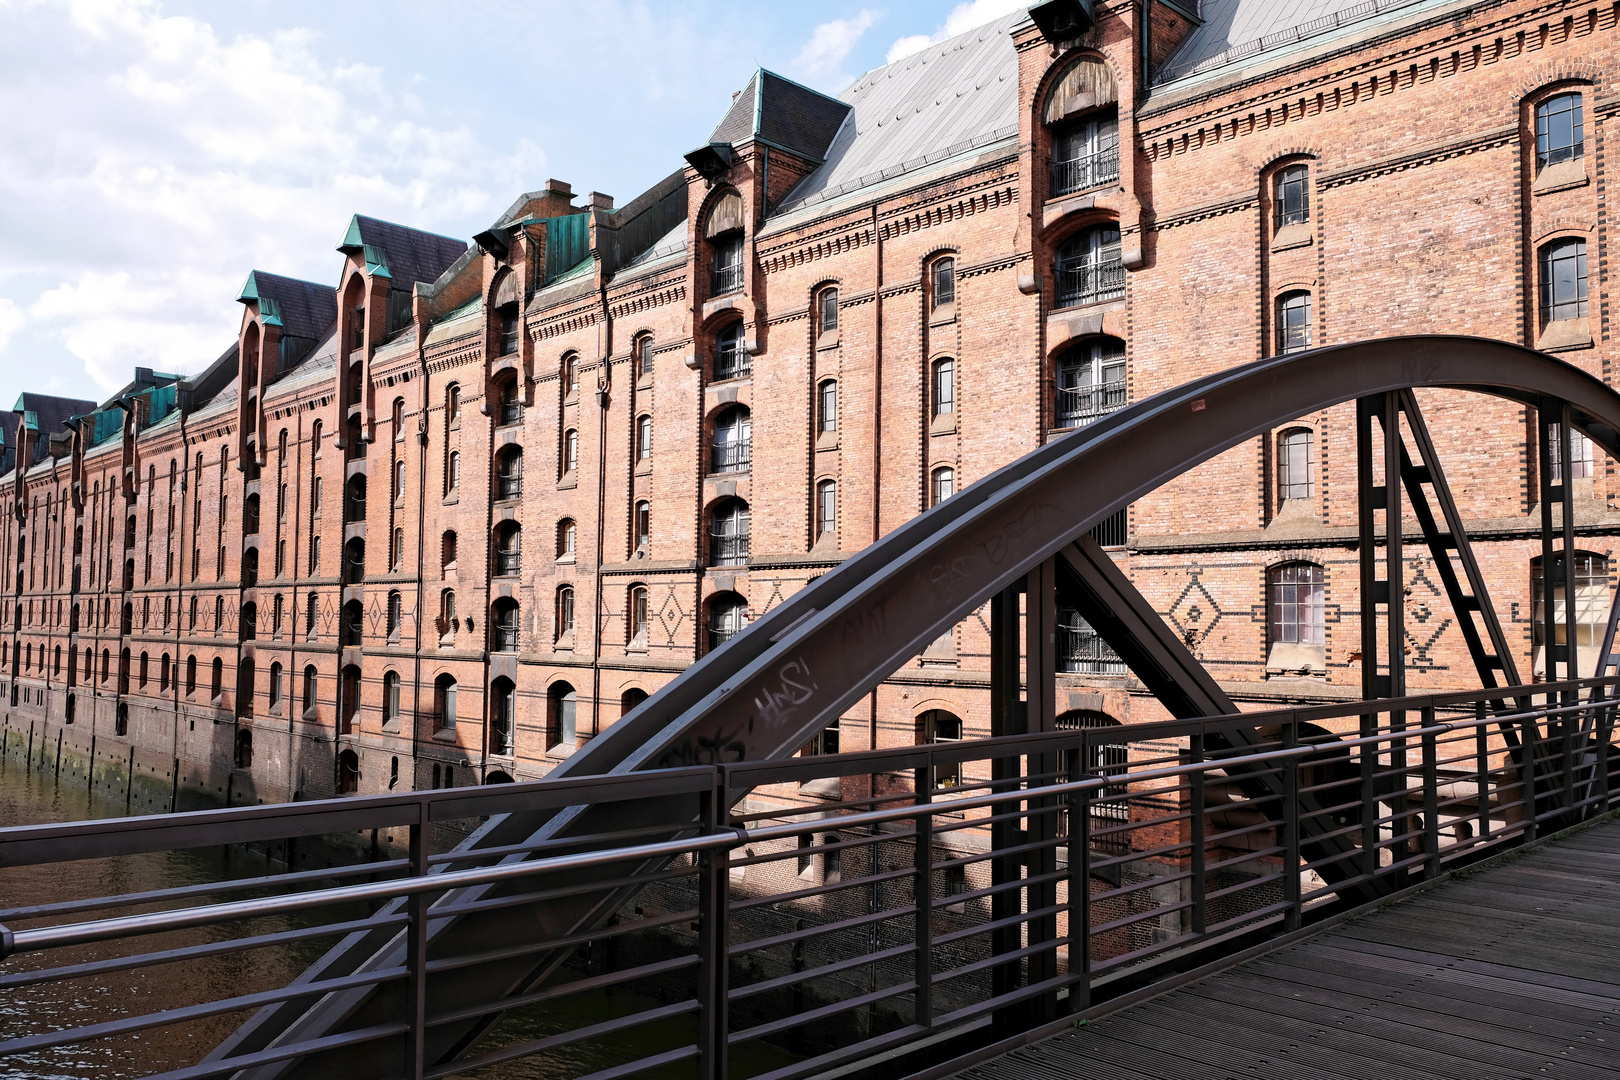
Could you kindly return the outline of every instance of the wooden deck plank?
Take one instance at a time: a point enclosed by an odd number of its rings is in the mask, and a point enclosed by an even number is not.
[[[1620,1080],[1620,821],[1610,821],[1339,926],[1317,936],[957,1074],[967,1080],[1313,1080],[1542,1080]]]

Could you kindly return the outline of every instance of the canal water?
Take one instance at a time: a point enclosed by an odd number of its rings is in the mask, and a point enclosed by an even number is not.
[[[283,986],[322,954],[327,943],[317,940],[33,986],[0,988],[0,1040],[160,1011]],[[2,913],[39,904],[276,874],[283,866],[243,848],[213,848],[193,851],[143,854],[30,867],[0,868],[0,921],[19,926],[37,925]],[[193,1065],[248,1016],[236,1013],[23,1056],[0,1058],[0,1080],[121,1080]],[[567,1080],[691,1042],[690,1023],[668,1021],[629,1029],[609,1039],[583,1043],[464,1074],[468,1080]],[[83,787],[0,756],[0,827],[121,816],[125,805],[95,797]],[[627,990],[586,993],[507,1015],[479,1048],[479,1052],[542,1038],[661,1004]],[[225,927],[207,927],[142,938],[143,951],[193,945],[248,933],[268,933],[305,926],[295,918],[279,917]],[[0,963],[0,976],[119,956],[123,947],[114,943],[17,956]],[[791,1062],[792,1055],[755,1043],[733,1062],[733,1076],[752,1075]],[[658,1080],[692,1076],[693,1066],[688,1062],[646,1074]],[[363,910],[340,913],[325,908],[321,920],[363,916]],[[148,908],[117,908],[105,914],[129,914]],[[237,899],[252,893],[233,892],[218,899]]]

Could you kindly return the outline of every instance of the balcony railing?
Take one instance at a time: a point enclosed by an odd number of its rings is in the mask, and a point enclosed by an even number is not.
[[[517,624],[496,623],[493,629],[493,639],[494,651],[501,652],[517,652],[519,642],[519,630]]]
[[[1059,626],[1057,636],[1058,670],[1068,673],[1103,675],[1125,675],[1125,664],[1091,627]]]
[[[725,266],[715,266],[712,273],[711,294],[718,295],[741,289],[743,284],[743,267],[740,262],[736,264]]]
[[[711,535],[711,551],[713,565],[718,566],[744,565],[747,561],[750,553],[750,533],[743,533],[738,535]]]
[[[1058,388],[1055,415],[1055,426],[1059,428],[1079,427],[1124,406],[1126,402],[1126,387],[1123,382],[1072,388]]]
[[[519,551],[496,550],[495,576],[517,576],[520,572],[521,557]]]
[[[740,631],[743,627],[724,628],[711,626],[709,630],[709,650],[713,651],[726,643]]]
[[[520,498],[522,490],[522,475],[504,475],[497,477],[497,500],[506,500]]]
[[[1059,269],[1057,276],[1057,290],[1056,307],[1060,308],[1117,299],[1123,296],[1124,278],[1124,265],[1117,257],[1111,261],[1090,263]]]
[[[1055,197],[1117,181],[1120,174],[1120,159],[1118,147],[1113,147],[1081,158],[1065,161],[1053,161],[1051,167],[1051,195]]]
[[[751,375],[752,354],[739,345],[734,348],[718,350],[715,357],[715,376],[716,381],[745,377]]]
[[[751,440],[726,443],[714,443],[712,449],[712,471],[717,473],[749,470],[751,461]]]

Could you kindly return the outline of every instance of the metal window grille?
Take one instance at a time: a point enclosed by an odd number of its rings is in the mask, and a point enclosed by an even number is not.
[[[1069,673],[1100,675],[1123,675],[1125,671],[1124,663],[1091,626],[1074,611],[1065,611],[1060,613],[1057,635],[1058,670]]]
[[[1307,222],[1309,218],[1308,167],[1304,165],[1294,165],[1283,169],[1277,174],[1275,182],[1276,223],[1278,228]]]
[[[1090,530],[1090,535],[1102,547],[1122,547],[1126,545],[1128,536],[1127,508],[1122,507]]]
[[[715,240],[711,293],[716,295],[741,289],[743,284],[742,238],[739,234]]]
[[[519,396],[516,381],[512,380],[503,385],[500,392],[499,421],[502,426],[519,423],[522,418],[522,405]]]
[[[1057,136],[1054,140],[1051,179],[1051,195],[1055,197],[1117,181],[1120,168],[1117,119],[1112,117],[1091,120]]]
[[[518,498],[521,494],[522,488],[521,455],[513,453],[502,460],[497,478],[497,498],[503,500]]]
[[[1109,340],[1084,345],[1068,354],[1059,368],[1055,420],[1058,428],[1079,427],[1120,408],[1126,403],[1125,358],[1123,343]]]
[[[519,639],[518,606],[513,602],[497,610],[494,628],[494,643],[496,651],[509,652],[517,651]]]
[[[712,471],[717,473],[747,470],[751,463],[751,416],[746,409],[736,408],[723,415],[716,423],[712,448]]]
[[[942,258],[934,263],[932,271],[933,305],[937,307],[954,304],[954,259]]]
[[[717,340],[714,367],[714,377],[717,381],[748,376],[751,372],[752,356],[743,345],[743,328],[741,324],[736,324],[721,334]]]
[[[1277,354],[1282,355],[1309,349],[1312,343],[1310,315],[1310,294],[1302,292],[1287,295],[1278,300],[1277,315]]]
[[[1056,260],[1057,294],[1055,303],[1058,308],[1113,300],[1124,296],[1124,273],[1120,247],[1120,235],[1116,226],[1090,230],[1067,242],[1059,249]]]
[[[935,416],[953,413],[955,408],[954,360],[944,359],[936,362],[933,368],[933,388],[934,412]]]
[[[716,512],[711,524],[711,544],[712,564],[718,566],[743,565],[749,559],[751,538],[749,511],[746,505],[739,500]]]
[[[521,559],[520,552],[521,532],[513,527],[500,539],[496,554],[496,576],[515,576],[520,573]]]
[[[1556,96],[1538,105],[1536,109],[1537,168],[1584,156],[1584,137],[1581,94],[1570,93]]]
[[[724,601],[715,604],[711,612],[709,632],[711,650],[723,645],[743,629],[747,623],[745,605],[740,601]]]
[[[1314,494],[1314,436],[1310,430],[1295,430],[1284,434],[1278,443],[1278,501],[1312,498]]]
[[[1273,569],[1270,573],[1271,643],[1321,645],[1325,643],[1324,618],[1324,575],[1322,566],[1306,563],[1291,563]]]
[[[1543,320],[1548,321],[1588,317],[1587,254],[1585,240],[1569,239],[1549,244],[1541,250],[1541,301]]]

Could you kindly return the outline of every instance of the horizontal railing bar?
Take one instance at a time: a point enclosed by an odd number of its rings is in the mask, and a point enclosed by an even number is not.
[[[700,964],[701,960],[696,954],[667,959],[623,970],[564,983],[503,999],[502,1005],[509,1010],[528,1006],[559,998],[618,985],[625,982],[686,969]],[[488,1013],[487,1005],[478,1005],[431,1015],[425,1020],[428,1027],[485,1017]]]
[[[553,937],[536,944],[517,945],[431,960],[426,965],[430,974],[576,947],[593,941],[692,921],[693,914],[690,910],[640,919],[635,922],[601,930],[585,931]]]
[[[808,968],[771,979],[732,988],[728,991],[728,1000],[735,1001],[784,987],[799,984],[893,958],[916,953],[915,943],[897,946],[831,963]]]
[[[845,878],[833,883],[826,883],[786,893],[775,894],[739,901],[732,901],[729,906],[733,912],[745,911],[757,907],[776,904],[861,887],[878,884],[887,881],[913,877],[916,871],[912,866],[856,878]]]
[[[235,1072],[264,1064],[271,1064],[291,1058],[320,1054],[324,1052],[407,1033],[410,1027],[402,1022],[377,1025],[329,1036],[277,1046],[264,1050],[220,1060],[207,1061],[148,1077],[145,1080],[195,1080]]]
[[[730,945],[730,956],[738,956],[837,932],[845,931],[900,917],[913,917],[914,909],[908,906],[904,908],[890,908],[874,913],[865,913],[832,923],[815,925],[764,938],[753,939],[743,942],[735,942]]]
[[[762,1038],[790,1028],[815,1021],[902,994],[914,992],[918,985],[913,981],[907,981],[888,987],[882,987],[861,995],[741,1030],[732,1030],[728,1036],[728,1043],[733,1045]]]
[[[695,1001],[685,1001],[609,1020],[534,1040],[529,1040],[490,1051],[476,1057],[457,1061],[454,1067],[432,1073],[436,1078],[471,1072],[520,1057],[576,1042],[667,1019],[697,1010],[700,1004]]]

